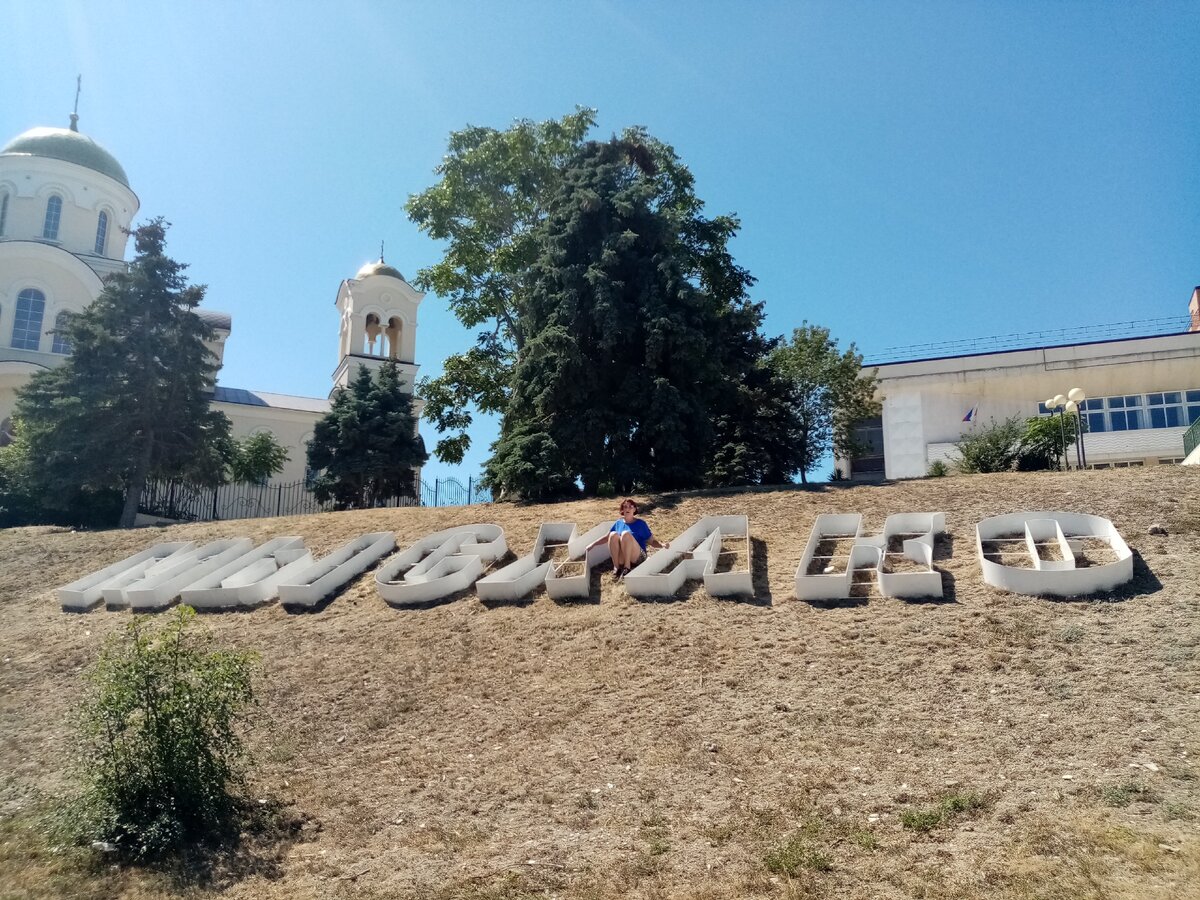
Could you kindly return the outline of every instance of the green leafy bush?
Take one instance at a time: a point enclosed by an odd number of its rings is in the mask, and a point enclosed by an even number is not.
[[[975,812],[987,807],[991,801],[987,796],[972,792],[947,794],[935,807],[923,809],[914,809],[904,810],[901,814],[901,823],[904,828],[920,832],[928,832],[941,825],[947,824],[959,816]]]
[[[937,460],[929,466],[928,473],[928,477],[943,477],[947,476],[949,472],[949,468],[943,460]]]
[[[963,435],[955,445],[959,455],[957,468],[965,474],[979,474],[1012,471],[1018,455],[1023,426],[1018,416],[998,422],[992,419],[989,425],[974,428]]]
[[[1016,464],[1017,471],[1044,471],[1058,468],[1067,448],[1076,442],[1076,423],[1074,414],[1063,415],[1063,422],[1057,421],[1057,416],[1029,418],[1026,422],[1025,431],[1022,437]]]
[[[959,455],[957,469],[966,474],[974,474],[1016,471],[1039,471],[1057,468],[1065,450],[1075,442],[1075,421],[1073,416],[1066,416],[1062,424],[1053,417],[1034,417],[1024,420],[1019,417],[1012,417],[999,422],[992,420],[989,425],[975,428],[963,435],[955,445]]]
[[[76,814],[81,838],[111,842],[128,858],[155,857],[194,843],[219,839],[236,821],[237,801],[231,789],[242,780],[243,749],[236,725],[253,700],[252,676],[256,661],[253,654],[218,648],[208,633],[194,625],[194,610],[182,606],[157,628],[144,618],[135,618],[123,633],[108,641],[89,677],[91,691],[82,708],[85,792]]]

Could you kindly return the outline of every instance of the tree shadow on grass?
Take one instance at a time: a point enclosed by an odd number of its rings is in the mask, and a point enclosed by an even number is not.
[[[163,858],[143,864],[148,870],[158,872],[168,879],[176,889],[189,892],[195,889],[222,891],[247,878],[254,877],[277,880],[283,876],[287,851],[292,845],[311,839],[320,829],[320,824],[303,814],[298,814],[277,800],[259,801],[244,799],[238,803],[237,818],[222,839],[209,844],[193,845],[175,857]]]

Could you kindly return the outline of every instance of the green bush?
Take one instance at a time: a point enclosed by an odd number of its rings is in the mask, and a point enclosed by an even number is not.
[[[1017,471],[1044,471],[1058,468],[1067,448],[1074,444],[1076,439],[1076,423],[1074,414],[1063,415],[1063,422],[1058,421],[1058,416],[1034,417],[1027,420],[1024,433],[1021,440],[1016,465]]]
[[[941,825],[947,824],[956,817],[986,808],[991,801],[988,797],[973,792],[948,794],[933,808],[904,810],[901,814],[901,823],[904,828],[920,832],[928,832]]]
[[[966,474],[974,474],[1016,471],[1038,471],[1058,468],[1060,458],[1075,441],[1075,422],[1072,414],[1061,423],[1054,417],[1035,417],[1023,420],[1019,417],[1012,417],[999,422],[992,420],[989,425],[975,428],[963,435],[955,445],[959,455],[957,469]]]
[[[91,690],[82,710],[85,791],[76,814],[81,838],[111,842],[128,858],[156,857],[191,844],[219,839],[235,824],[238,805],[231,788],[241,781],[243,750],[237,727],[240,717],[253,701],[252,683],[255,655],[216,647],[209,633],[195,626],[193,609],[181,606],[158,628],[138,617],[106,644],[89,678]]]
[[[959,454],[958,469],[965,474],[979,474],[1012,471],[1017,458],[1023,427],[1018,416],[1000,421],[991,420],[990,425],[974,428],[962,436],[955,446]]]
[[[949,469],[945,462],[941,460],[937,460],[929,466],[928,473],[928,477],[944,477],[948,475]]]

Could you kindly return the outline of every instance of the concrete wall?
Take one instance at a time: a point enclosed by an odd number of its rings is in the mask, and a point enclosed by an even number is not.
[[[46,158],[22,156],[0,157],[0,193],[6,192],[10,195],[3,239],[26,240],[42,240],[47,200],[51,194],[57,194],[63,201],[58,237],[54,245],[85,257],[94,256],[98,216],[101,210],[107,211],[109,219],[103,257],[116,261],[124,258],[128,237],[126,233],[140,205],[134,192],[108,176],[69,162]]]
[[[301,480],[305,477],[306,463],[305,443],[311,438],[315,424],[323,413],[220,402],[213,402],[212,407],[226,414],[231,422],[234,437],[244,437],[260,431],[270,431],[279,443],[287,449],[290,458],[282,472],[273,477],[271,481],[287,483]]]
[[[1126,394],[1200,389],[1200,332],[1176,335],[883,365],[878,367],[883,405],[883,424],[886,474],[890,479],[925,476],[931,462],[944,456],[947,448],[972,426],[962,420],[970,409],[977,409],[975,421],[984,423],[1013,416],[1037,416],[1039,402],[1079,386],[1092,398]],[[1090,434],[1086,439],[1089,463],[1182,457],[1182,429],[1171,428]]]

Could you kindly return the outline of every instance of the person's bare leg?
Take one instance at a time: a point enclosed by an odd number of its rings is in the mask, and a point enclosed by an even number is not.
[[[621,536],[621,545],[623,552],[622,564],[630,569],[634,568],[638,563],[642,554],[642,550],[631,533],[626,533]]]
[[[614,571],[620,568],[622,548],[620,536],[615,532],[610,532],[608,539],[608,544],[613,567]]]

